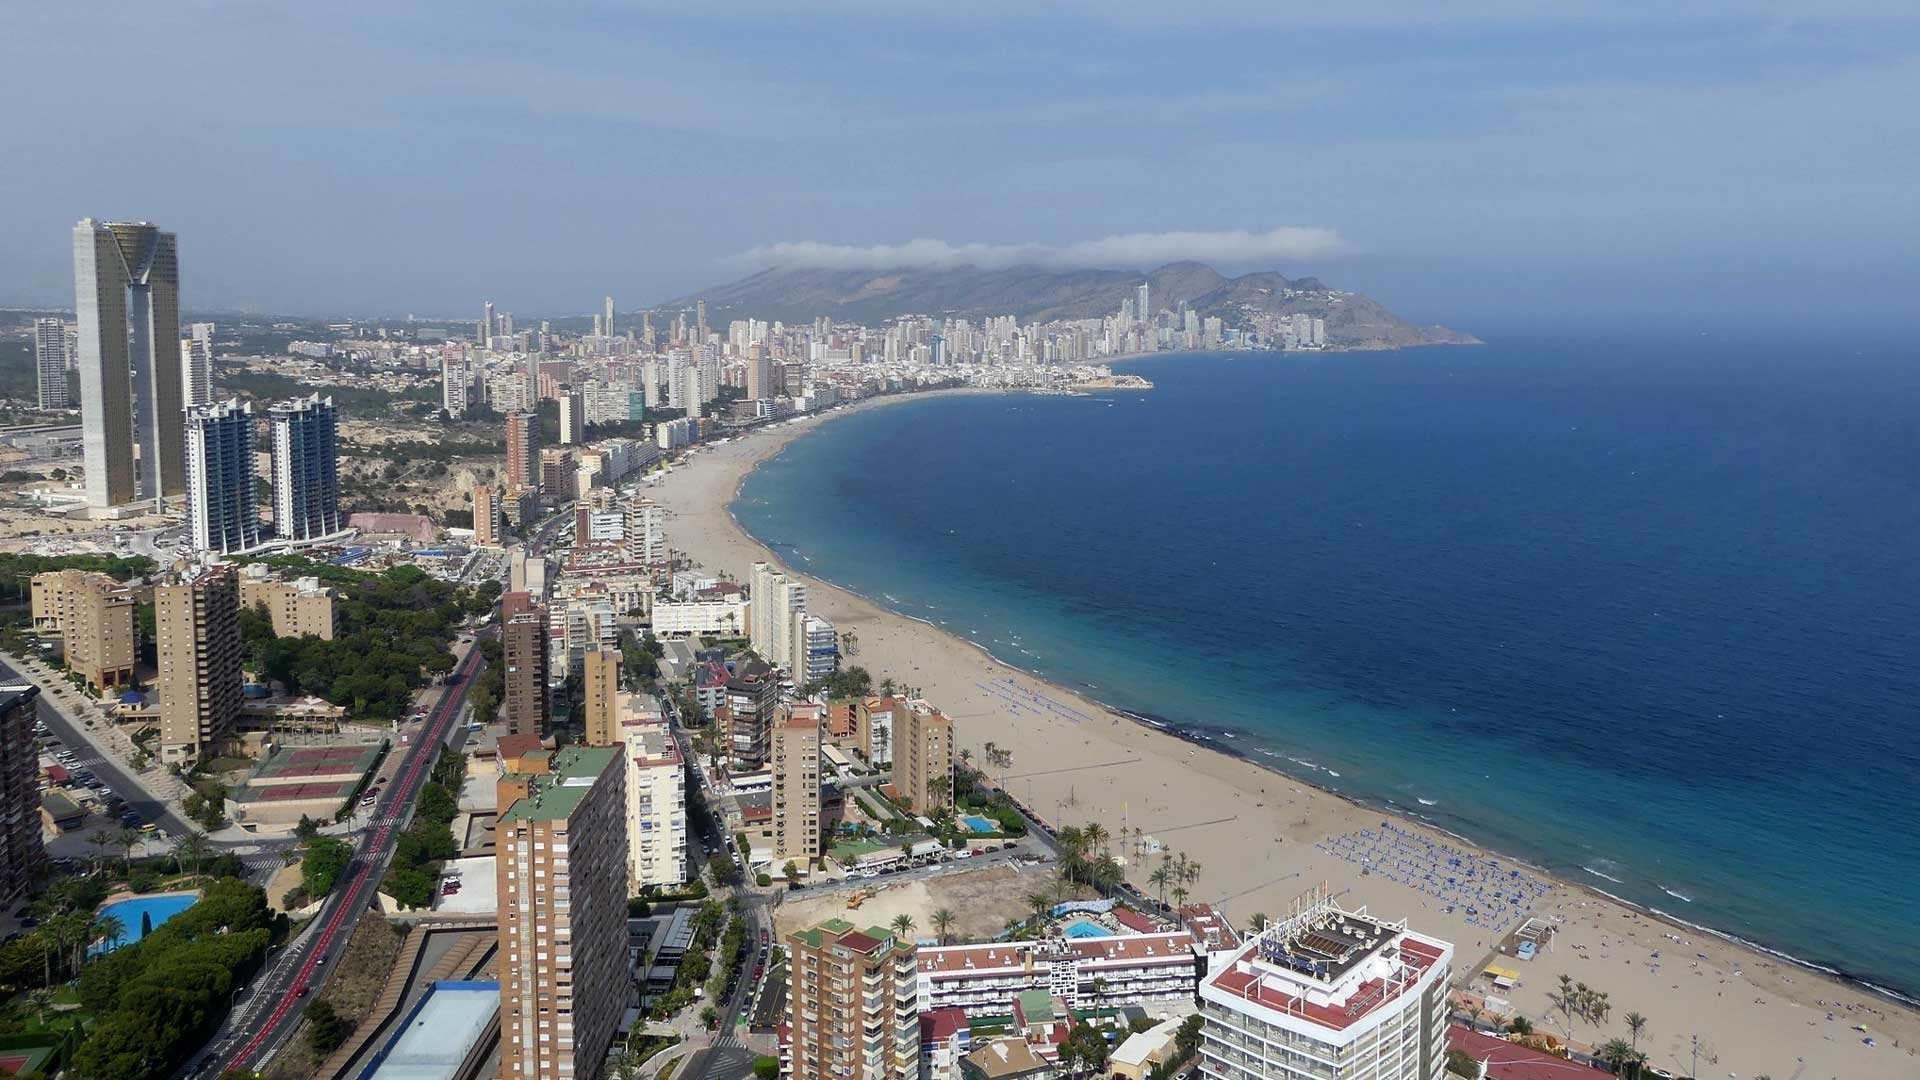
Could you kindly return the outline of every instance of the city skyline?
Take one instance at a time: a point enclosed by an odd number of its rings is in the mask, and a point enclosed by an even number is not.
[[[1309,274],[1378,296],[1417,319],[1501,331],[1544,323],[1612,321],[1791,327],[1815,312],[1837,312],[1870,329],[1899,323],[1916,269],[1910,121],[1891,105],[1916,91],[1913,19],[1893,7],[1785,5],[1713,16],[1584,8],[1548,15],[1492,6],[1432,14],[1395,6],[1339,12],[1216,4],[1156,15],[1088,9],[946,13],[868,6],[801,21],[756,8],[698,15],[655,4],[532,20],[531,14],[260,9],[216,22],[123,11],[117,31],[222,60],[144,91],[187,126],[179,140],[114,117],[132,71],[74,88],[86,128],[58,114],[23,119],[28,139],[71,167],[12,177],[0,224],[16,241],[0,270],[0,302],[60,306],[67,301],[54,230],[89,210],[162,221],[194,237],[190,309],[326,314],[464,313],[483,294],[511,311],[592,314],[609,293],[628,311],[742,276],[755,254],[821,260],[924,242],[959,250],[1035,248],[1118,270],[1152,267],[1114,259],[1108,238],[1261,235],[1285,226],[1338,242],[1223,256],[1215,242],[1149,248],[1245,268]],[[32,87],[84,61],[86,14],[48,10],[5,51],[9,81]],[[968,163],[966,184],[862,165],[901,139],[932,134],[940,148],[927,162]],[[259,274],[250,222],[268,222],[304,258]],[[126,146],[167,164],[134,182],[106,158]],[[404,43],[431,38],[445,63],[419,65]],[[286,78],[289,59],[301,70],[351,72],[351,78]],[[1135,134],[1114,139],[1108,118],[1133,115]],[[777,184],[747,162],[780,160]],[[258,183],[234,184],[236,160]]]

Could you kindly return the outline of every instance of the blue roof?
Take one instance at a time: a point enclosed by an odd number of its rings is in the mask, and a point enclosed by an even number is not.
[[[434,982],[425,996],[418,1000],[394,1037],[360,1076],[364,1080],[452,1080],[470,1052],[484,1034],[499,1007],[499,983],[494,981],[442,981]]]

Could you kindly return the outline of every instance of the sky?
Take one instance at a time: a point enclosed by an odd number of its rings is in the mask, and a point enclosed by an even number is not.
[[[82,216],[151,220],[179,233],[186,307],[320,315],[472,317],[486,299],[522,318],[588,313],[610,292],[626,310],[684,295],[774,262],[845,266],[1021,262],[1139,269],[1187,256],[1227,270],[1274,269],[1368,292],[1406,316],[1486,333],[1635,328],[1771,335],[1839,324],[1860,335],[1911,330],[1920,275],[1920,5],[1906,2],[1378,2],[1035,0],[506,4],[107,1],[16,5],[0,38],[0,87],[11,151],[0,171],[0,305],[71,305],[70,226]]]

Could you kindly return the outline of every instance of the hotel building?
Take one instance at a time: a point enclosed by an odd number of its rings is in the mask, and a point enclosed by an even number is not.
[[[918,1077],[920,1038],[915,996],[916,977],[915,948],[881,927],[860,930],[838,919],[786,936],[790,967],[789,1042],[783,1073],[794,1080],[910,1080]]]
[[[161,761],[190,763],[220,746],[230,736],[242,704],[242,644],[238,623],[239,599],[237,576],[232,566],[218,564],[188,568],[155,588],[155,615],[158,673]]]
[[[496,884],[499,898],[500,1052],[502,1080],[545,1080],[596,1076],[631,996],[627,969],[625,779],[619,747],[573,747],[550,754],[543,750],[523,755],[498,783]]]
[[[36,630],[61,634],[66,665],[100,690],[132,684],[136,651],[135,630],[137,598],[132,590],[104,573],[70,570],[41,573],[31,578],[31,611]]]
[[[1202,982],[1201,1070],[1206,1080],[1270,1080],[1311,1076],[1325,1080],[1439,1080],[1445,1071],[1447,992],[1453,948],[1449,943],[1411,932],[1404,921],[1392,922],[1339,908],[1321,888],[1295,904],[1294,912],[1251,938]]]

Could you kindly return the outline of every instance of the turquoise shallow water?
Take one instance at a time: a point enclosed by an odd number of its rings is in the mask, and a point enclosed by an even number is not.
[[[1618,895],[1895,989],[1914,990],[1920,939],[1920,831],[1913,828],[1920,662],[1920,369],[1906,353],[1688,344],[1669,347],[1513,342],[1483,348],[1301,357],[1264,354],[1158,357],[1126,365],[1159,384],[1144,395],[950,397],[908,402],[838,420],[792,445],[750,477],[733,509],[743,525],[797,566],[986,645],[1000,657],[1127,710],[1214,735],[1224,746],[1328,786],[1395,806]]]

